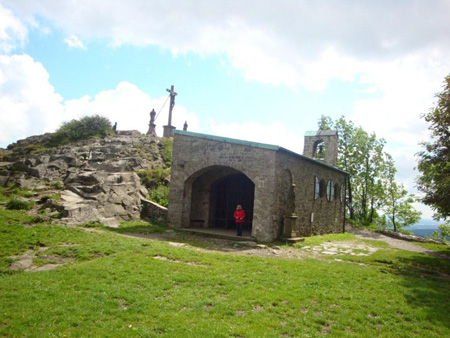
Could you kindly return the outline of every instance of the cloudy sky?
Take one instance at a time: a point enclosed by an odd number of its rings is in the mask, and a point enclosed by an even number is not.
[[[414,193],[415,153],[420,149],[419,142],[427,139],[427,124],[419,117],[435,104],[434,94],[441,90],[444,77],[450,73],[450,0],[381,0],[377,1],[321,0],[183,0],[162,1],[152,0],[100,0],[58,1],[0,0],[0,148],[28,136],[54,131],[62,122],[92,114],[100,114],[117,123],[119,129],[147,131],[151,108],[160,113],[157,120],[160,136],[167,119],[166,88],[173,84],[177,93],[173,122],[180,129],[186,120],[191,131],[275,144],[302,153],[304,132],[316,129],[321,114],[336,118],[343,116],[387,141],[387,149],[394,157],[399,171],[398,179]],[[421,206],[425,218],[431,215],[430,210]]]

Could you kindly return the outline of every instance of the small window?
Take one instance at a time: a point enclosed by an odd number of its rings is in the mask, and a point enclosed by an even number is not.
[[[320,196],[320,182],[317,176],[316,178],[315,176],[314,181],[314,200],[318,199]]]
[[[334,199],[334,185],[332,181],[330,179],[327,183],[326,194],[328,201],[333,201]]]

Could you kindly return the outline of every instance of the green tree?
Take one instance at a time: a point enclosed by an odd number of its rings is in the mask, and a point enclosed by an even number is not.
[[[318,126],[320,130],[330,130],[333,126],[334,124],[330,116],[321,115],[321,117],[318,122]]]
[[[388,165],[387,174],[384,186],[384,208],[386,225],[391,228],[396,232],[403,227],[417,223],[421,217],[421,212],[414,209],[415,208],[411,205],[416,201],[413,195],[409,194],[402,184],[398,184],[395,180],[396,168],[392,165]]]
[[[371,223],[377,221],[382,224],[379,218],[379,213],[384,210],[388,203],[393,204],[392,199],[389,203],[387,197],[389,187],[394,188],[395,165],[393,159],[384,149],[385,143],[385,139],[378,139],[374,133],[368,133],[360,127],[355,127],[352,121],[348,121],[343,117],[330,124],[328,119],[322,116],[318,124],[328,120],[327,125],[337,130],[339,135],[338,156],[338,167],[351,175],[347,181],[348,213],[350,219],[357,220],[363,223]],[[413,211],[412,200],[402,195],[396,203],[402,202],[402,209]],[[402,214],[401,219],[399,215],[393,218],[396,224],[403,224],[410,221],[405,218],[406,216]],[[399,208],[395,203],[395,213]],[[410,209],[405,206],[409,205]]]
[[[434,218],[447,220],[450,215],[450,74],[445,78],[444,85],[444,90],[436,95],[438,99],[437,105],[427,114],[423,116],[426,122],[430,123],[429,129],[432,137],[431,141],[422,144],[426,149],[418,154],[419,158],[418,169],[421,174],[417,181],[418,190],[423,193],[422,202],[430,206],[435,212]]]
[[[375,134],[369,134],[360,127],[355,127],[351,121],[347,122],[343,116],[333,125],[338,130],[339,140],[338,166],[350,174],[347,187],[349,203],[349,214],[350,218],[370,223],[376,218],[377,211],[381,206],[383,198],[382,180],[390,163],[388,160],[388,155],[384,151],[385,140],[381,139],[377,139]]]
[[[441,231],[439,232],[435,230],[432,234],[430,238],[444,242],[449,242],[450,234],[450,222],[446,222],[438,226],[438,229]]]

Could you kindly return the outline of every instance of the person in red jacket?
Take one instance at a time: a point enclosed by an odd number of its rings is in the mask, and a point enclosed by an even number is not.
[[[234,213],[234,217],[236,224],[237,236],[242,236],[243,226],[245,219],[245,213],[241,206],[242,205],[237,205],[236,209]]]

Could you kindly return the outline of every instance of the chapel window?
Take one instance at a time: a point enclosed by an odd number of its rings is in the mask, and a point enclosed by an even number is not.
[[[326,194],[328,202],[329,201],[333,201],[334,197],[334,185],[332,181],[330,179],[327,183]]]
[[[320,196],[320,182],[318,177],[316,176],[315,175],[314,182],[314,200],[318,199]]]

